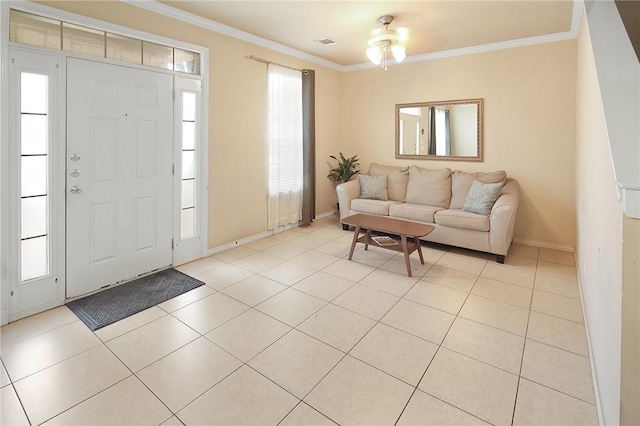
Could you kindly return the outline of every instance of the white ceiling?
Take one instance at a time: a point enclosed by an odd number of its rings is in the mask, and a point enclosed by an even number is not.
[[[342,69],[357,68],[368,62],[365,51],[374,31],[383,28],[377,18],[388,13],[395,17],[390,29],[406,28],[410,36],[406,43],[407,61],[424,59],[458,49],[479,49],[554,40],[575,36],[577,19],[574,15],[574,0],[502,0],[496,1],[474,0],[388,1],[313,1],[309,0],[287,1],[215,1],[160,0],[158,5],[165,13],[173,11],[182,16],[197,15],[199,22],[204,22],[203,18],[241,31],[332,63]],[[325,46],[313,40],[328,38],[338,41],[337,45]]]

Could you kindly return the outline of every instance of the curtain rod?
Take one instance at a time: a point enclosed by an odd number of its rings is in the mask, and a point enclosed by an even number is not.
[[[302,72],[306,74],[308,72],[307,70],[303,70],[288,66],[278,63],[260,58],[253,55],[246,56],[245,54],[245,58],[248,59],[267,64],[273,64],[277,65],[290,69]]]

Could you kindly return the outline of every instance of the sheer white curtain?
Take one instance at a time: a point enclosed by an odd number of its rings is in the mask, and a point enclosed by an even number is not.
[[[269,230],[285,225],[298,222],[302,217],[303,163],[302,144],[302,72],[273,64],[268,64],[268,136],[269,170],[268,225]]]

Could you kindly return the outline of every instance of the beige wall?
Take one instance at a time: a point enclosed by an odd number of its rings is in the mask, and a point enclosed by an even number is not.
[[[88,1],[44,1],[43,4],[104,21],[206,47],[210,52],[209,71],[210,75],[209,136],[209,247],[214,247],[267,231],[267,163],[265,133],[266,109],[266,69],[264,64],[245,59],[245,55],[253,55],[298,68],[316,69],[316,129],[317,179],[316,212],[320,213],[335,209],[335,189],[327,178],[326,157],[338,151],[340,110],[337,104],[341,86],[341,73],[179,21],[119,2]]]
[[[640,251],[640,220],[633,219],[625,215],[623,222],[623,253],[622,314],[622,329],[621,390],[620,419],[623,426],[635,426],[640,425],[640,380]]]
[[[586,325],[591,347],[592,362],[595,369],[595,387],[600,400],[601,413],[605,424],[620,424],[621,315],[623,220],[622,208],[618,200],[607,131],[587,22],[584,15],[578,40],[576,131],[576,207],[578,227],[577,258]]]
[[[516,227],[516,238],[575,246],[573,163],[575,128],[575,40],[391,67],[385,72],[379,69],[341,73],[119,2],[68,2],[46,1],[47,5],[102,20],[206,47],[210,49],[209,164],[209,247],[214,247],[266,231],[266,196],[267,180],[265,133],[265,65],[243,58],[251,54],[296,67],[308,67],[316,70],[316,145],[317,213],[333,210],[336,199],[333,185],[325,178],[330,166],[328,156],[341,151],[348,155],[359,154],[365,171],[370,162],[412,164],[394,159],[394,107],[396,103],[444,100],[481,97],[485,99],[485,162],[479,163],[421,161],[420,166],[435,168],[446,166],[466,170],[504,170],[521,183],[521,202]]]
[[[521,204],[518,211],[515,237],[570,246],[575,246],[574,162],[575,138],[575,82],[576,40],[567,41],[394,66],[385,71],[374,69],[344,73],[342,94],[341,149],[346,155],[360,154],[365,171],[371,161],[386,164],[416,164],[428,168],[447,167],[469,171],[489,171],[504,169],[521,184]],[[394,153],[394,108],[396,103],[454,100],[467,98],[484,98],[484,136],[485,160],[481,163],[430,161],[396,160]]]

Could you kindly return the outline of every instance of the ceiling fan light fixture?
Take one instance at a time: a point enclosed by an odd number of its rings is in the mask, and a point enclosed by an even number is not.
[[[382,58],[382,53],[379,48],[374,46],[367,49],[366,53],[371,62],[377,65],[380,65]]]
[[[406,58],[406,54],[405,47],[401,45],[394,45],[392,47],[391,46],[392,54],[397,63],[401,62]]]
[[[407,32],[405,28],[400,32],[396,30],[391,30],[387,27],[393,21],[394,17],[390,15],[384,15],[378,20],[386,27],[382,30],[377,31],[375,36],[368,41],[369,47],[366,51],[368,58],[376,65],[381,65],[386,71],[388,57],[392,56],[398,64],[405,59],[406,55],[405,47],[401,43],[407,39]]]

